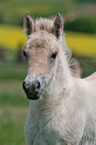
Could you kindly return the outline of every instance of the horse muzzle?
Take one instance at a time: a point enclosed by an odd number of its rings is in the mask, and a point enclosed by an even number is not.
[[[31,76],[32,75],[27,75],[27,76],[24,81],[23,84],[23,88],[26,94],[28,99],[32,100],[36,100],[39,99],[42,94],[42,92],[43,92],[46,85],[46,82],[45,77],[44,79],[41,75],[37,75]]]

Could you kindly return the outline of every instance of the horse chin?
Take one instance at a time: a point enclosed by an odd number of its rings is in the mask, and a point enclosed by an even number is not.
[[[34,94],[27,94],[27,98],[30,100],[38,100],[40,98],[40,94],[32,95]]]

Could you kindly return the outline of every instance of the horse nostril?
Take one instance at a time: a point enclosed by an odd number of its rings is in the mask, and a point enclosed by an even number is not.
[[[39,91],[40,87],[41,87],[40,82],[36,81],[35,87],[35,91]]]
[[[28,85],[24,80],[23,85],[23,89],[26,91],[28,91]]]

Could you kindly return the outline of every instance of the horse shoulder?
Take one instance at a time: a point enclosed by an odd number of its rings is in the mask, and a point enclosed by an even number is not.
[[[85,78],[84,79],[84,80],[89,81],[94,81],[95,84],[96,82],[96,72],[94,72],[94,73]]]

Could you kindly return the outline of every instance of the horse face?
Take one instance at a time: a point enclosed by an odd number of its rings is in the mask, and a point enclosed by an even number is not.
[[[40,31],[42,32],[39,32],[32,34],[26,44],[26,46],[24,50],[24,55],[26,59],[27,67],[27,75],[23,83],[23,88],[26,94],[29,99],[34,100],[38,99],[44,91],[47,86],[48,83],[49,85],[50,80],[52,77],[53,71],[52,71],[54,67],[59,50],[58,47],[59,49],[58,43],[55,36],[44,31]]]
[[[55,60],[57,56],[58,52],[58,48],[59,48],[57,40],[59,38],[63,31],[63,17],[58,13],[55,19],[53,20],[43,19],[41,18],[34,22],[34,21],[31,17],[28,12],[27,12],[24,17],[24,30],[28,37],[28,42],[27,40],[26,46],[24,50],[24,54],[26,58],[27,66],[27,74],[26,78],[23,83],[23,87],[26,94],[29,99],[34,100],[39,98],[45,89],[48,85],[53,76],[52,69],[53,67],[53,71],[54,73]]]

